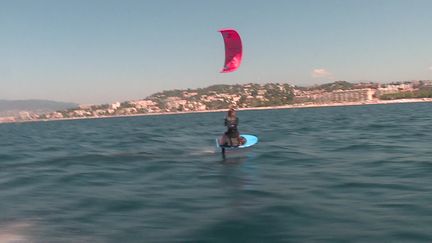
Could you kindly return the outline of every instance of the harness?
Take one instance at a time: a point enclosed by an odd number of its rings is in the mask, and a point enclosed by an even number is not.
[[[236,135],[237,132],[238,134],[237,127],[238,123],[238,119],[237,117],[233,118],[229,117],[226,118],[225,119],[225,127],[226,125],[228,129],[227,134],[228,135]]]
[[[232,118],[230,117],[226,117],[225,120],[225,127],[226,125],[228,129],[226,133],[225,133],[228,139],[229,145],[230,146],[239,146],[241,142],[238,138],[239,138],[239,134],[237,128],[238,122],[238,118],[236,117]]]

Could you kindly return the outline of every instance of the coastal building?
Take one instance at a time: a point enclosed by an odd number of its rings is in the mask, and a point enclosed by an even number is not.
[[[232,101],[237,102],[239,102],[241,98],[241,96],[239,95],[235,95],[231,97],[232,99]]]
[[[113,109],[107,109],[106,112],[111,115],[112,114],[116,113],[115,112],[115,110]]]
[[[116,102],[110,105],[110,109],[116,110],[117,109],[121,106],[121,103],[120,102]]]
[[[401,84],[389,84],[381,85],[377,90],[377,97],[380,97],[381,95],[398,93],[401,92],[409,92],[414,90],[414,86],[413,83],[403,83]]]
[[[137,109],[132,107],[128,107],[130,108],[124,108],[120,109],[116,112],[119,112],[117,113],[123,115],[127,115],[136,114],[137,113]]]
[[[18,118],[21,120],[31,120],[32,118],[32,114],[30,112],[24,111],[20,111],[22,112],[19,112]]]
[[[150,100],[139,100],[137,101],[131,101],[130,104],[138,109],[147,108],[151,106],[153,106],[157,104],[154,101]]]
[[[49,114],[49,118],[54,119],[60,119],[64,118],[63,114],[62,114],[59,112],[53,112]]]
[[[102,116],[109,114],[107,110],[101,109],[96,109],[98,110],[94,110],[93,113],[93,114],[95,117]]]
[[[261,89],[257,91],[257,93],[260,97],[261,96],[265,95],[267,91],[262,89]]]
[[[375,94],[375,90],[367,88],[367,89],[340,90],[329,92],[320,90],[304,91],[296,91],[296,95],[294,98],[295,103],[305,103],[309,102],[316,103],[330,103],[335,102],[339,103],[344,102],[362,102],[369,101],[373,99]]]
[[[207,106],[204,104],[199,103],[198,105],[197,103],[196,110],[201,111],[207,110]]]
[[[167,110],[171,111],[174,110],[182,109],[182,107],[183,107],[187,104],[187,100],[183,99],[182,99],[179,97],[169,97],[166,99],[166,103],[165,105]]]
[[[72,116],[75,117],[79,117],[90,116],[93,114],[89,112],[90,111],[84,110],[74,110]]]

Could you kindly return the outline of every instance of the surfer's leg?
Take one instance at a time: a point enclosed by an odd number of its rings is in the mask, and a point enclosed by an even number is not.
[[[227,143],[227,135],[225,134],[223,135],[222,136],[220,140],[220,145],[225,146]]]

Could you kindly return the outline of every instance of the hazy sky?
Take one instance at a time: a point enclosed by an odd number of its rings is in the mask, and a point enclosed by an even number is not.
[[[0,99],[46,99],[84,103],[102,103],[143,98],[157,91],[173,89],[206,87],[212,84],[283,82],[299,85],[317,84],[337,80],[358,81],[367,80],[383,82],[401,80],[432,79],[432,0],[279,0],[234,0],[139,0],[135,1],[127,0],[0,0]],[[244,57],[242,65],[235,73],[220,74],[224,59],[224,48],[222,38],[217,30],[229,27],[237,29],[242,37],[244,48]]]

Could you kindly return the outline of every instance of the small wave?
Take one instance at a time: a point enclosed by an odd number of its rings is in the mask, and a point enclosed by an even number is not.
[[[202,149],[196,150],[192,150],[189,155],[193,156],[208,155],[216,154],[218,152],[213,148],[204,148]]]

